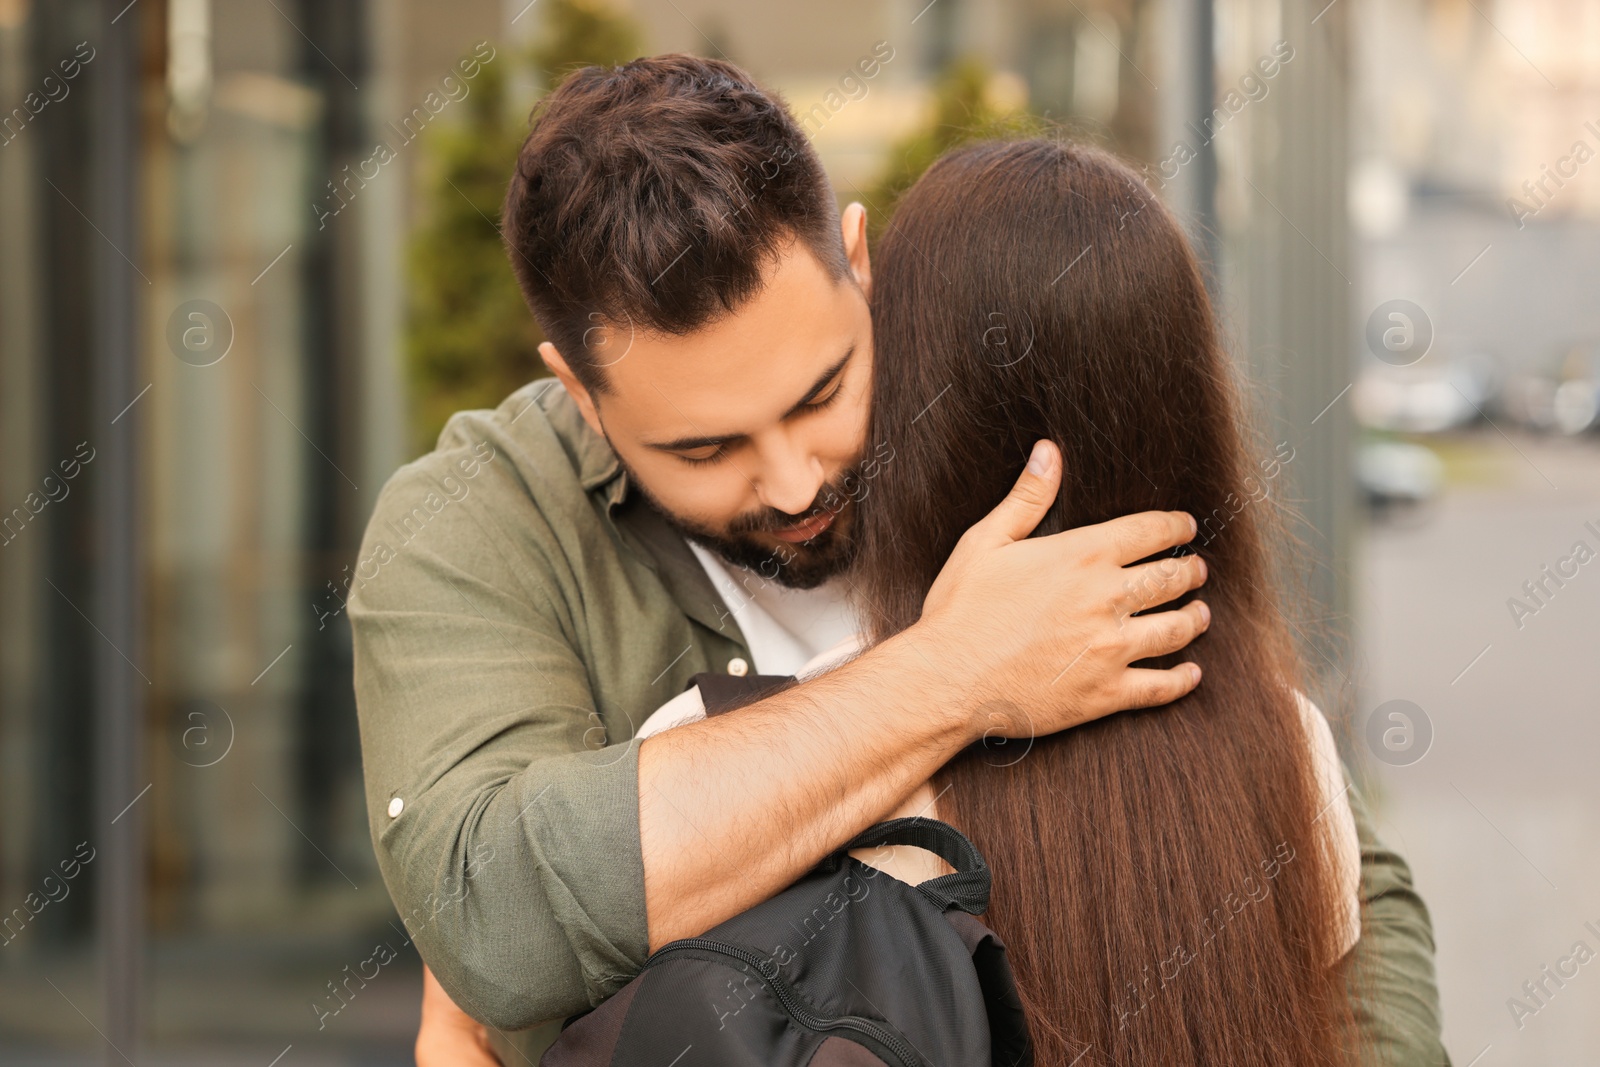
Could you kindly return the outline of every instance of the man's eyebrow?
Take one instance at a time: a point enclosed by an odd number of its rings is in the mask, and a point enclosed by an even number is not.
[[[853,344],[840,360],[822,373],[803,397],[786,411],[783,417],[787,418],[795,414],[812,402],[842,370],[854,354],[855,350]]]
[[[687,437],[659,443],[647,443],[646,447],[660,451],[688,451],[707,447],[720,446],[740,440],[748,435],[742,434],[727,434],[729,435]],[[842,358],[822,373],[802,398],[792,405],[781,418],[788,418],[807,406],[835,379],[856,352],[853,344]]]

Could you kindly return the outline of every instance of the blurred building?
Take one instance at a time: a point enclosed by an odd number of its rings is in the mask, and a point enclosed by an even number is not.
[[[1522,0],[1477,6],[1461,0],[1408,0],[1408,2],[1364,5],[1361,96],[1357,139],[1362,156],[1392,165],[1414,196],[1435,193],[1475,194],[1516,222],[1539,217],[1600,218],[1600,169],[1587,165],[1600,156],[1600,7],[1582,0]],[[1358,217],[1378,232],[1398,221],[1396,196],[1383,174],[1370,176]]]
[[[6,506],[24,504],[81,444],[94,454],[65,495],[13,533],[0,555],[4,801],[0,816],[0,893],[20,905],[81,841],[100,855],[66,898],[45,908],[0,952],[0,1022],[9,1046],[105,1051],[84,1020],[134,1012],[154,1041],[275,1040],[317,1021],[309,1005],[385,924],[390,909],[367,844],[346,631],[333,595],[379,485],[399,461],[401,399],[393,355],[400,240],[396,183],[371,182],[334,218],[317,210],[347,166],[367,157],[386,88],[369,11],[356,4],[229,4],[176,0],[167,4],[5,3],[0,23],[6,105],[49,99],[0,149],[6,254],[0,272],[6,446],[0,476]],[[106,645],[126,664],[133,743],[105,752]],[[133,152],[115,157],[100,127],[111,101],[125,102]],[[144,899],[99,873],[132,838]],[[116,574],[99,549],[108,535],[139,546],[135,574]],[[113,396],[101,354],[118,346],[131,353],[122,395]],[[107,309],[108,270],[133,294],[128,329]],[[136,901],[131,940],[110,934],[121,895]],[[103,984],[95,947],[132,981]],[[121,633],[101,614],[107,604],[136,612]],[[125,202],[134,224],[119,231],[107,221]],[[372,1037],[354,1020],[333,1041]],[[113,460],[138,457],[123,486]],[[119,805],[106,783],[133,782]]]
[[[1600,264],[1600,5],[1584,0],[1506,0],[1495,4],[1454,0],[1360,2],[1353,13],[1360,35],[1352,141],[1351,218],[1370,264],[1359,303],[1362,316],[1384,300],[1402,296],[1423,305],[1439,330],[1438,355],[1452,359],[1484,357],[1506,375],[1553,374],[1574,347],[1600,343],[1600,306],[1591,295]]]

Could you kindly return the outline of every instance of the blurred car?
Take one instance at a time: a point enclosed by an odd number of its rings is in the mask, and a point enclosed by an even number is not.
[[[1442,489],[1444,481],[1444,464],[1437,454],[1425,446],[1405,441],[1379,439],[1364,441],[1360,447],[1357,466],[1357,481],[1369,506],[1380,514],[1396,507],[1417,507],[1434,499]]]
[[[1586,341],[1572,345],[1563,353],[1552,373],[1523,373],[1508,379],[1499,396],[1499,407],[1509,420],[1522,428],[1542,433],[1581,434],[1600,426],[1600,342]]]
[[[1572,435],[1581,433],[1594,427],[1600,412],[1600,384],[1593,379],[1577,379],[1566,381],[1556,388],[1553,400],[1554,428],[1561,433]]]
[[[1558,386],[1550,377],[1534,374],[1518,374],[1508,379],[1499,397],[1499,409],[1513,423],[1522,428],[1542,433],[1552,430],[1555,425],[1555,396]]]
[[[1357,421],[1366,428],[1390,432],[1428,434],[1441,432],[1469,424],[1482,417],[1484,406],[1494,394],[1500,375],[1499,362],[1488,353],[1476,352],[1454,357],[1432,357],[1412,366],[1394,366],[1374,361],[1362,370],[1353,389],[1352,404]]]

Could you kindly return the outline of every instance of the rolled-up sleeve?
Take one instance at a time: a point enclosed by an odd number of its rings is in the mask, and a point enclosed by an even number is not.
[[[472,496],[473,486],[424,461],[401,470],[384,489],[368,529],[349,604],[366,789],[373,843],[384,880],[411,937],[451,998],[473,1016],[499,1029],[520,1029],[592,1007],[626,982],[648,955],[638,817],[637,741],[609,745],[576,644],[576,622],[556,590],[560,562],[530,551]],[[514,518],[520,526],[544,521],[532,505]]]
[[[1348,794],[1361,848],[1362,932],[1349,973],[1349,990],[1360,1035],[1360,1061],[1365,1064],[1401,1067],[1448,1067],[1450,1060],[1441,1040],[1442,1025],[1434,959],[1435,947],[1428,909],[1414,885],[1408,862],[1378,839],[1366,803],[1352,783]]]

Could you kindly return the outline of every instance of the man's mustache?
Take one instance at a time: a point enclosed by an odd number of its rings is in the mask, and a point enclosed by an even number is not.
[[[831,511],[841,510],[851,497],[844,486],[859,483],[859,474],[853,469],[844,473],[834,482],[826,483],[818,492],[812,507],[797,515],[770,508],[734,519],[727,527],[731,535],[773,532],[794,527]]]

